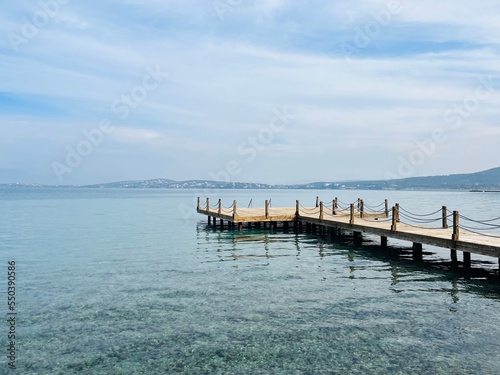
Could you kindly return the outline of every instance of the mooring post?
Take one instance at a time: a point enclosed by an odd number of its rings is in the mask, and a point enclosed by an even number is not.
[[[385,199],[384,204],[385,202],[385,213],[386,217],[389,217],[389,210],[388,199]]]
[[[296,221],[299,215],[299,200],[296,200],[296,213],[295,211]]]
[[[363,218],[364,216],[364,202],[361,198],[360,203],[360,218]]]
[[[320,197],[316,196],[316,200],[315,207],[318,207],[319,205],[319,198]]]
[[[267,200],[265,200],[265,218],[268,219],[269,217],[269,201]]]
[[[319,207],[320,207],[319,220],[323,220],[323,214],[324,206],[322,201],[321,200]]]
[[[233,202],[233,221],[237,216],[237,202],[235,199]]]
[[[453,211],[453,228],[452,241],[458,241],[459,239],[459,212],[457,211]]]
[[[201,211],[200,210],[200,197],[197,197],[197,212]]]
[[[218,214],[221,215],[221,211],[222,207],[221,199],[219,199],[218,202]]]
[[[207,196],[206,201],[206,210],[209,211],[210,207],[209,199]]]
[[[352,202],[350,205],[350,217],[349,224],[352,225],[354,224],[354,205]]]
[[[400,207],[399,203],[396,203],[396,221],[399,222],[400,222]]]
[[[336,215],[336,208],[337,198],[335,198],[332,202],[332,215]]]
[[[360,203],[361,199],[359,197],[357,200],[357,209],[359,212],[360,208]]]
[[[447,215],[447,208],[446,206],[442,206],[442,227],[444,228],[448,228]]]
[[[392,216],[391,231],[396,231],[397,227],[397,223],[398,209],[400,207],[396,204],[392,209]]]

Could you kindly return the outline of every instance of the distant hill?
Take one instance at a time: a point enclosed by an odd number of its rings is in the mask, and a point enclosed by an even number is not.
[[[500,167],[484,171],[467,174],[458,174],[424,177],[418,177],[390,180],[368,181],[362,181],[346,183],[346,187],[362,189],[400,189],[445,190],[451,189],[454,190],[500,190]]]
[[[51,186],[35,184],[0,184],[0,187],[13,187],[36,188],[59,187],[92,188],[170,188],[181,189],[185,188],[198,189],[347,189],[370,190],[475,190],[500,191],[500,167],[475,173],[409,178],[388,180],[334,182],[317,182],[291,185],[235,182],[228,182],[205,180],[197,180],[177,181],[169,179],[158,179],[116,182],[81,186]]]

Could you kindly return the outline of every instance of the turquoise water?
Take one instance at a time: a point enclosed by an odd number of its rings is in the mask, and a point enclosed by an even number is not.
[[[196,190],[156,190],[0,189],[0,253],[1,271],[0,290],[2,322],[6,316],[7,260],[17,261],[17,374],[381,374],[500,374],[500,285],[498,281],[465,277],[446,268],[448,252],[426,247],[425,263],[415,263],[406,255],[396,258],[378,248],[376,238],[357,248],[347,242],[329,243],[316,236],[260,230],[229,232],[206,227],[206,218],[195,213]],[[387,198],[412,210],[430,212],[445,204],[472,217],[489,218],[500,216],[500,194],[410,192],[308,191],[257,191],[222,191],[211,198],[222,197],[228,206],[235,198],[245,207],[252,198],[255,207],[271,197],[273,205],[293,206],[297,198],[305,205],[313,205],[316,193],[326,200],[336,196],[348,203],[359,196],[376,205]],[[474,267],[497,268],[495,259],[473,256]],[[7,347],[7,323],[0,325],[2,347]],[[4,354],[0,360],[0,374],[11,373]],[[393,247],[407,247],[412,244],[391,243]]]

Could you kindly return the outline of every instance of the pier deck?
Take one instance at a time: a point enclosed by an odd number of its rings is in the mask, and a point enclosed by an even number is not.
[[[383,244],[387,242],[387,238],[391,238],[414,242],[414,248],[420,251],[423,244],[452,249],[452,260],[456,255],[457,250],[464,252],[464,259],[470,263],[470,253],[485,255],[498,258],[500,263],[500,234],[486,234],[464,229],[460,224],[460,214],[456,211],[450,214],[444,206],[436,220],[421,219],[426,215],[413,216],[417,223],[405,222],[411,220],[412,216],[402,212],[403,220],[400,216],[400,207],[396,204],[390,211],[385,200],[385,210],[370,212],[364,210],[363,200],[358,200],[358,204],[352,204],[347,208],[338,208],[335,200],[330,207],[324,206],[322,202],[318,202],[316,207],[302,207],[297,200],[296,207],[270,208],[267,200],[264,208],[237,208],[236,200],[230,208],[223,208],[219,199],[219,204],[212,208],[209,203],[203,209],[198,203],[197,212],[213,219],[215,225],[215,219],[225,220],[232,225],[236,223],[241,231],[243,223],[270,223],[271,226],[278,222],[311,225],[325,229],[336,228],[351,231],[356,235],[363,233],[380,236]],[[421,221],[430,222],[439,222],[439,226],[423,225]],[[494,226],[492,219],[483,225]],[[448,218],[452,218],[453,224],[448,227]]]

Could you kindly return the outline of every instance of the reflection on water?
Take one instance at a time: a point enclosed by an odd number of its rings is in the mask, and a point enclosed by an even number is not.
[[[215,258],[210,250],[207,262],[216,261],[254,261],[252,265],[268,266],[270,262],[258,263],[264,259],[268,260],[281,257],[295,257],[300,260],[301,250],[316,253],[321,261],[326,257],[342,257],[346,261],[350,279],[361,278],[366,278],[366,270],[381,272],[389,271],[393,293],[399,293],[403,291],[398,285],[402,282],[410,280],[414,283],[437,279],[446,280],[452,285],[448,288],[440,289],[449,292],[454,304],[459,301],[458,292],[458,283],[463,282],[462,287],[473,293],[478,293],[487,298],[500,299],[500,284],[498,283],[497,270],[476,269],[471,272],[479,277],[470,279],[471,273],[463,274],[457,271],[450,262],[437,257],[432,257],[432,252],[425,252],[429,260],[417,262],[413,260],[411,248],[391,247],[384,249],[376,245],[369,239],[361,246],[353,246],[351,236],[342,236],[335,238],[333,243],[329,241],[324,237],[318,237],[300,233],[263,230],[258,229],[239,231],[223,230],[199,223],[197,227],[198,238],[203,237],[202,247],[217,248]],[[491,265],[496,267],[496,263],[485,261],[475,261],[478,266]],[[415,291],[419,290],[407,283],[405,287]]]
[[[330,243],[319,237],[294,233],[270,232],[265,230],[223,231],[199,223],[197,228],[198,254],[202,263],[218,265],[213,271],[226,280],[227,265],[235,271],[230,276],[232,287],[224,293],[226,298],[251,300],[237,311],[239,330],[244,337],[267,352],[261,356],[269,373],[268,363],[283,363],[273,354],[277,351],[295,366],[288,371],[315,369],[319,373],[351,373],[402,374],[425,373],[439,374],[498,373],[500,340],[492,331],[498,333],[500,320],[496,312],[500,295],[498,284],[484,279],[469,280],[435,261],[417,262],[412,260],[411,251],[387,252],[372,243],[365,243],[363,247],[352,246],[347,239]]]

